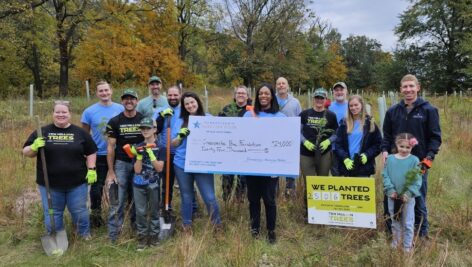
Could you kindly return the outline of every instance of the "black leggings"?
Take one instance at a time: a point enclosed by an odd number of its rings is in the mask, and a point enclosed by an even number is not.
[[[271,231],[275,230],[276,222],[276,189],[278,182],[278,178],[273,178],[265,176],[247,176],[246,179],[247,188],[249,204],[251,225],[251,230],[257,232],[259,231],[260,227],[260,218],[261,206],[260,199],[262,198],[264,203],[266,216],[267,230]]]

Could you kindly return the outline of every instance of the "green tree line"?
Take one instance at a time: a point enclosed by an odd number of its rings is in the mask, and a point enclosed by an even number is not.
[[[34,83],[38,96],[80,94],[85,80],[93,82],[105,78],[116,86],[143,85],[151,74],[160,76],[166,85],[181,83],[187,87],[201,87],[206,84],[228,88],[238,84],[255,86],[262,81],[273,81],[279,76],[287,76],[293,89],[299,88],[303,91],[318,87],[328,87],[337,81],[344,80],[351,89],[382,91],[398,88],[398,80],[407,72],[418,76],[428,91],[439,92],[469,89],[472,85],[472,66],[472,0],[411,0],[409,8],[400,15],[400,22],[394,30],[400,41],[394,51],[384,51],[378,41],[367,36],[342,36],[329,22],[323,20],[301,0],[227,0],[221,1],[187,0],[6,0],[0,6],[0,94],[4,96],[26,94],[27,84]]]

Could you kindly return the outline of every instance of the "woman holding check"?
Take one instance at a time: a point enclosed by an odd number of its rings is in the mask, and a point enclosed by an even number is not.
[[[216,229],[221,229],[221,222],[219,208],[215,195],[214,182],[214,178],[213,174],[205,173],[189,173],[184,171],[187,142],[187,137],[190,133],[188,127],[190,115],[195,116],[206,116],[202,104],[197,94],[191,92],[187,92],[182,95],[181,102],[181,110],[180,119],[178,123],[182,125],[177,137],[172,140],[172,145],[176,147],[174,159],[174,167],[176,176],[180,187],[181,202],[181,213],[183,224],[183,228],[185,232],[191,233],[192,221],[193,201],[195,192],[194,189],[195,182],[204,201],[212,223]]]

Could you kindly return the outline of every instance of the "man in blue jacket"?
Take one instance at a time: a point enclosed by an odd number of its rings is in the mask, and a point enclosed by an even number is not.
[[[420,90],[420,86],[417,78],[413,75],[409,74],[402,77],[400,91],[403,96],[403,100],[389,109],[386,114],[383,126],[383,138],[381,147],[383,163],[385,164],[385,159],[395,146],[395,136],[399,133],[406,132],[415,136],[419,143],[412,149],[412,154],[418,157],[422,162],[427,161],[432,161],[438,152],[442,141],[438,110],[428,102],[417,96]],[[420,238],[424,240],[428,238],[429,225],[427,215],[428,213],[426,203],[428,168],[431,166],[427,164],[422,164],[422,167],[425,171],[422,177],[422,185],[420,191],[421,195],[415,199],[416,203],[415,208],[415,226],[419,233]],[[385,210],[388,214],[388,210],[384,204]]]

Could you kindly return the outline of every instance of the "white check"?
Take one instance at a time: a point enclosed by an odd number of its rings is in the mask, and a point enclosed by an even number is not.
[[[267,176],[298,176],[300,160],[300,117],[257,118],[190,116],[189,123],[190,135],[188,136],[185,163],[185,172],[232,174]]]

